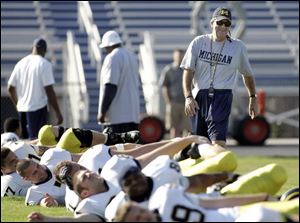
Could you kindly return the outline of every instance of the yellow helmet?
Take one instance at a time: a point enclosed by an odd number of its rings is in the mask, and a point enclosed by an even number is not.
[[[52,128],[52,125],[45,125],[39,130],[38,137],[38,145],[45,146],[53,146],[57,144],[56,136],[55,135]]]

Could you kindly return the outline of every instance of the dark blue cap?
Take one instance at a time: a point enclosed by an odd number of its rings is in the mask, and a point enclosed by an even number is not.
[[[33,45],[34,47],[39,48],[47,49],[47,45],[46,41],[42,38],[38,38],[34,40]]]
[[[231,21],[231,11],[228,9],[224,7],[218,7],[214,12],[212,18],[216,18],[217,21],[224,20],[222,19],[226,19],[230,21]]]

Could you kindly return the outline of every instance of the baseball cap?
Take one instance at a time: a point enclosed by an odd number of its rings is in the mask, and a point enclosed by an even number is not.
[[[105,33],[104,34],[101,41],[100,48],[110,47],[111,46],[122,43],[122,41],[119,35],[116,31],[112,30],[110,31],[108,31]]]
[[[42,38],[36,38],[33,42],[33,46],[37,48],[40,48],[47,49],[47,45],[46,41]]]
[[[217,22],[218,21],[225,19],[230,21],[231,23],[231,11],[228,9],[224,7],[218,7],[214,12],[212,18],[216,18]]]

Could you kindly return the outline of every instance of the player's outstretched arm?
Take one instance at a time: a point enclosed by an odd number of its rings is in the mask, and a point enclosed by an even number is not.
[[[266,193],[259,193],[261,194],[242,195],[226,196],[222,196],[210,198],[199,198],[199,205],[202,207],[210,209],[214,209],[226,207],[240,206],[257,202],[273,200],[271,196],[270,196]]]
[[[38,212],[33,212],[27,216],[29,222],[100,222],[104,221],[95,215],[91,214],[82,214],[74,218],[72,217],[62,217],[64,216],[58,217],[53,217],[44,215]]]
[[[183,149],[192,143],[202,144],[203,143],[209,143],[209,140],[205,137],[200,136],[196,135],[190,135],[185,137],[174,140],[148,153],[141,156],[137,157],[137,160],[140,162],[141,166],[146,166],[146,165],[157,157],[161,155],[168,155],[172,157],[174,156],[174,154]]]

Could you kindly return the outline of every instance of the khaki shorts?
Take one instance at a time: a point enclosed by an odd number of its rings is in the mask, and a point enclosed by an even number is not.
[[[191,132],[191,121],[189,117],[185,114],[184,108],[184,104],[178,103],[171,103],[171,105],[169,104],[166,105],[166,126],[169,130],[172,127],[179,129],[181,131],[186,130],[190,132]]]

